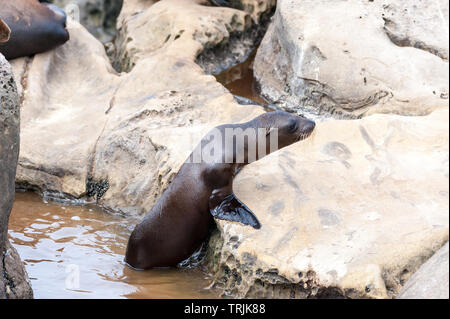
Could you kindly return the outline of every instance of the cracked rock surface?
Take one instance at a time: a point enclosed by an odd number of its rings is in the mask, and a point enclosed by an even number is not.
[[[20,118],[19,111],[19,99],[16,86],[9,63],[5,60],[4,56],[0,54],[0,299],[32,298],[33,294],[27,274],[16,250],[11,246],[7,237],[7,233],[9,217],[13,203],[15,191],[15,176],[19,152],[19,129]]]
[[[212,7],[207,0],[182,0],[142,1],[125,1],[117,23],[118,32],[115,42],[114,64],[116,69],[124,71],[130,71],[139,59],[145,56],[162,54],[179,56],[183,55],[189,59],[198,59],[198,63],[209,73],[217,73],[244,60],[256,46],[262,36],[261,23],[267,23],[270,14],[275,6],[276,0],[244,0],[234,1],[234,6],[239,9],[224,7]],[[223,54],[217,57],[218,52]]]
[[[255,58],[254,69],[261,93],[267,100],[287,110],[341,118],[356,118],[375,113],[389,113],[407,115],[423,115],[442,105],[448,105],[449,76],[448,53],[448,2],[440,0],[431,2],[410,0],[394,1],[333,1],[329,0],[309,1],[279,0],[273,22],[265,36]]]
[[[382,16],[385,22],[384,29],[386,33],[392,41],[399,46],[412,47],[424,50],[440,57],[448,62],[449,54],[448,22],[449,16],[449,3],[446,1],[431,1],[433,2],[421,1],[402,0],[400,1],[395,1],[384,4]]]

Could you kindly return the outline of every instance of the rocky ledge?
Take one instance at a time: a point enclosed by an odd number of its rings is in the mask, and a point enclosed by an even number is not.
[[[190,54],[190,59],[195,58],[196,62],[209,74],[217,74],[223,70],[243,61],[254,50],[264,34],[271,15],[276,4],[276,0],[242,0],[232,1],[234,8],[220,7],[214,7],[206,0],[166,0],[162,1],[125,1],[124,6],[117,23],[118,31],[115,41],[116,50],[114,56],[114,65],[117,70],[128,71],[133,68],[140,57],[163,51],[167,55],[179,55],[184,51]],[[188,48],[188,44],[193,47]]]
[[[448,105],[448,80],[449,76],[448,53],[448,21],[449,5],[447,1],[439,0],[432,3],[411,0],[393,1],[336,1],[330,0],[308,1],[279,0],[273,21],[257,53],[254,68],[262,96],[269,101],[289,111],[341,118],[357,118],[376,113],[387,113],[407,115],[425,115],[441,105]]]

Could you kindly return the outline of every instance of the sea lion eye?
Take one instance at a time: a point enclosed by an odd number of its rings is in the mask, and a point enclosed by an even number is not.
[[[288,128],[289,132],[295,132],[297,130],[298,126],[298,125],[297,121],[293,120],[292,119],[289,123]]]

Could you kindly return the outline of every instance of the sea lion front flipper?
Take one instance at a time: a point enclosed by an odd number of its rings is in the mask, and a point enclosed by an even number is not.
[[[252,211],[235,196],[234,193],[229,194],[224,197],[221,194],[220,190],[216,190],[210,197],[210,211],[212,215],[216,218],[231,221],[239,222],[243,224],[251,226],[256,229],[261,228],[261,225],[257,218]],[[214,204],[220,201],[218,205]]]

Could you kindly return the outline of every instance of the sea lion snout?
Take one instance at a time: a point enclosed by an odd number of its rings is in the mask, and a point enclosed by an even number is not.
[[[275,111],[277,112],[268,113],[268,115],[272,120],[270,121],[272,127],[277,129],[278,133],[281,138],[282,147],[289,145],[293,143],[304,139],[311,135],[311,134],[315,128],[315,122],[311,120],[305,118],[294,114],[282,111]]]
[[[316,125],[314,121],[301,117],[299,117],[299,140],[301,140],[310,136],[314,130]]]
[[[43,3],[47,8],[51,10],[54,16],[54,21],[56,22],[57,26],[53,28],[51,35],[52,39],[58,44],[62,44],[68,41],[70,37],[69,33],[67,29],[67,15],[64,10],[55,5],[47,3]]]
[[[66,28],[67,16],[64,10],[55,5],[47,3],[44,3],[55,15],[58,21],[60,21]]]
[[[315,126],[316,125],[314,121],[308,119],[302,118],[301,119],[301,123],[302,131],[305,132],[312,132],[314,130]]]

